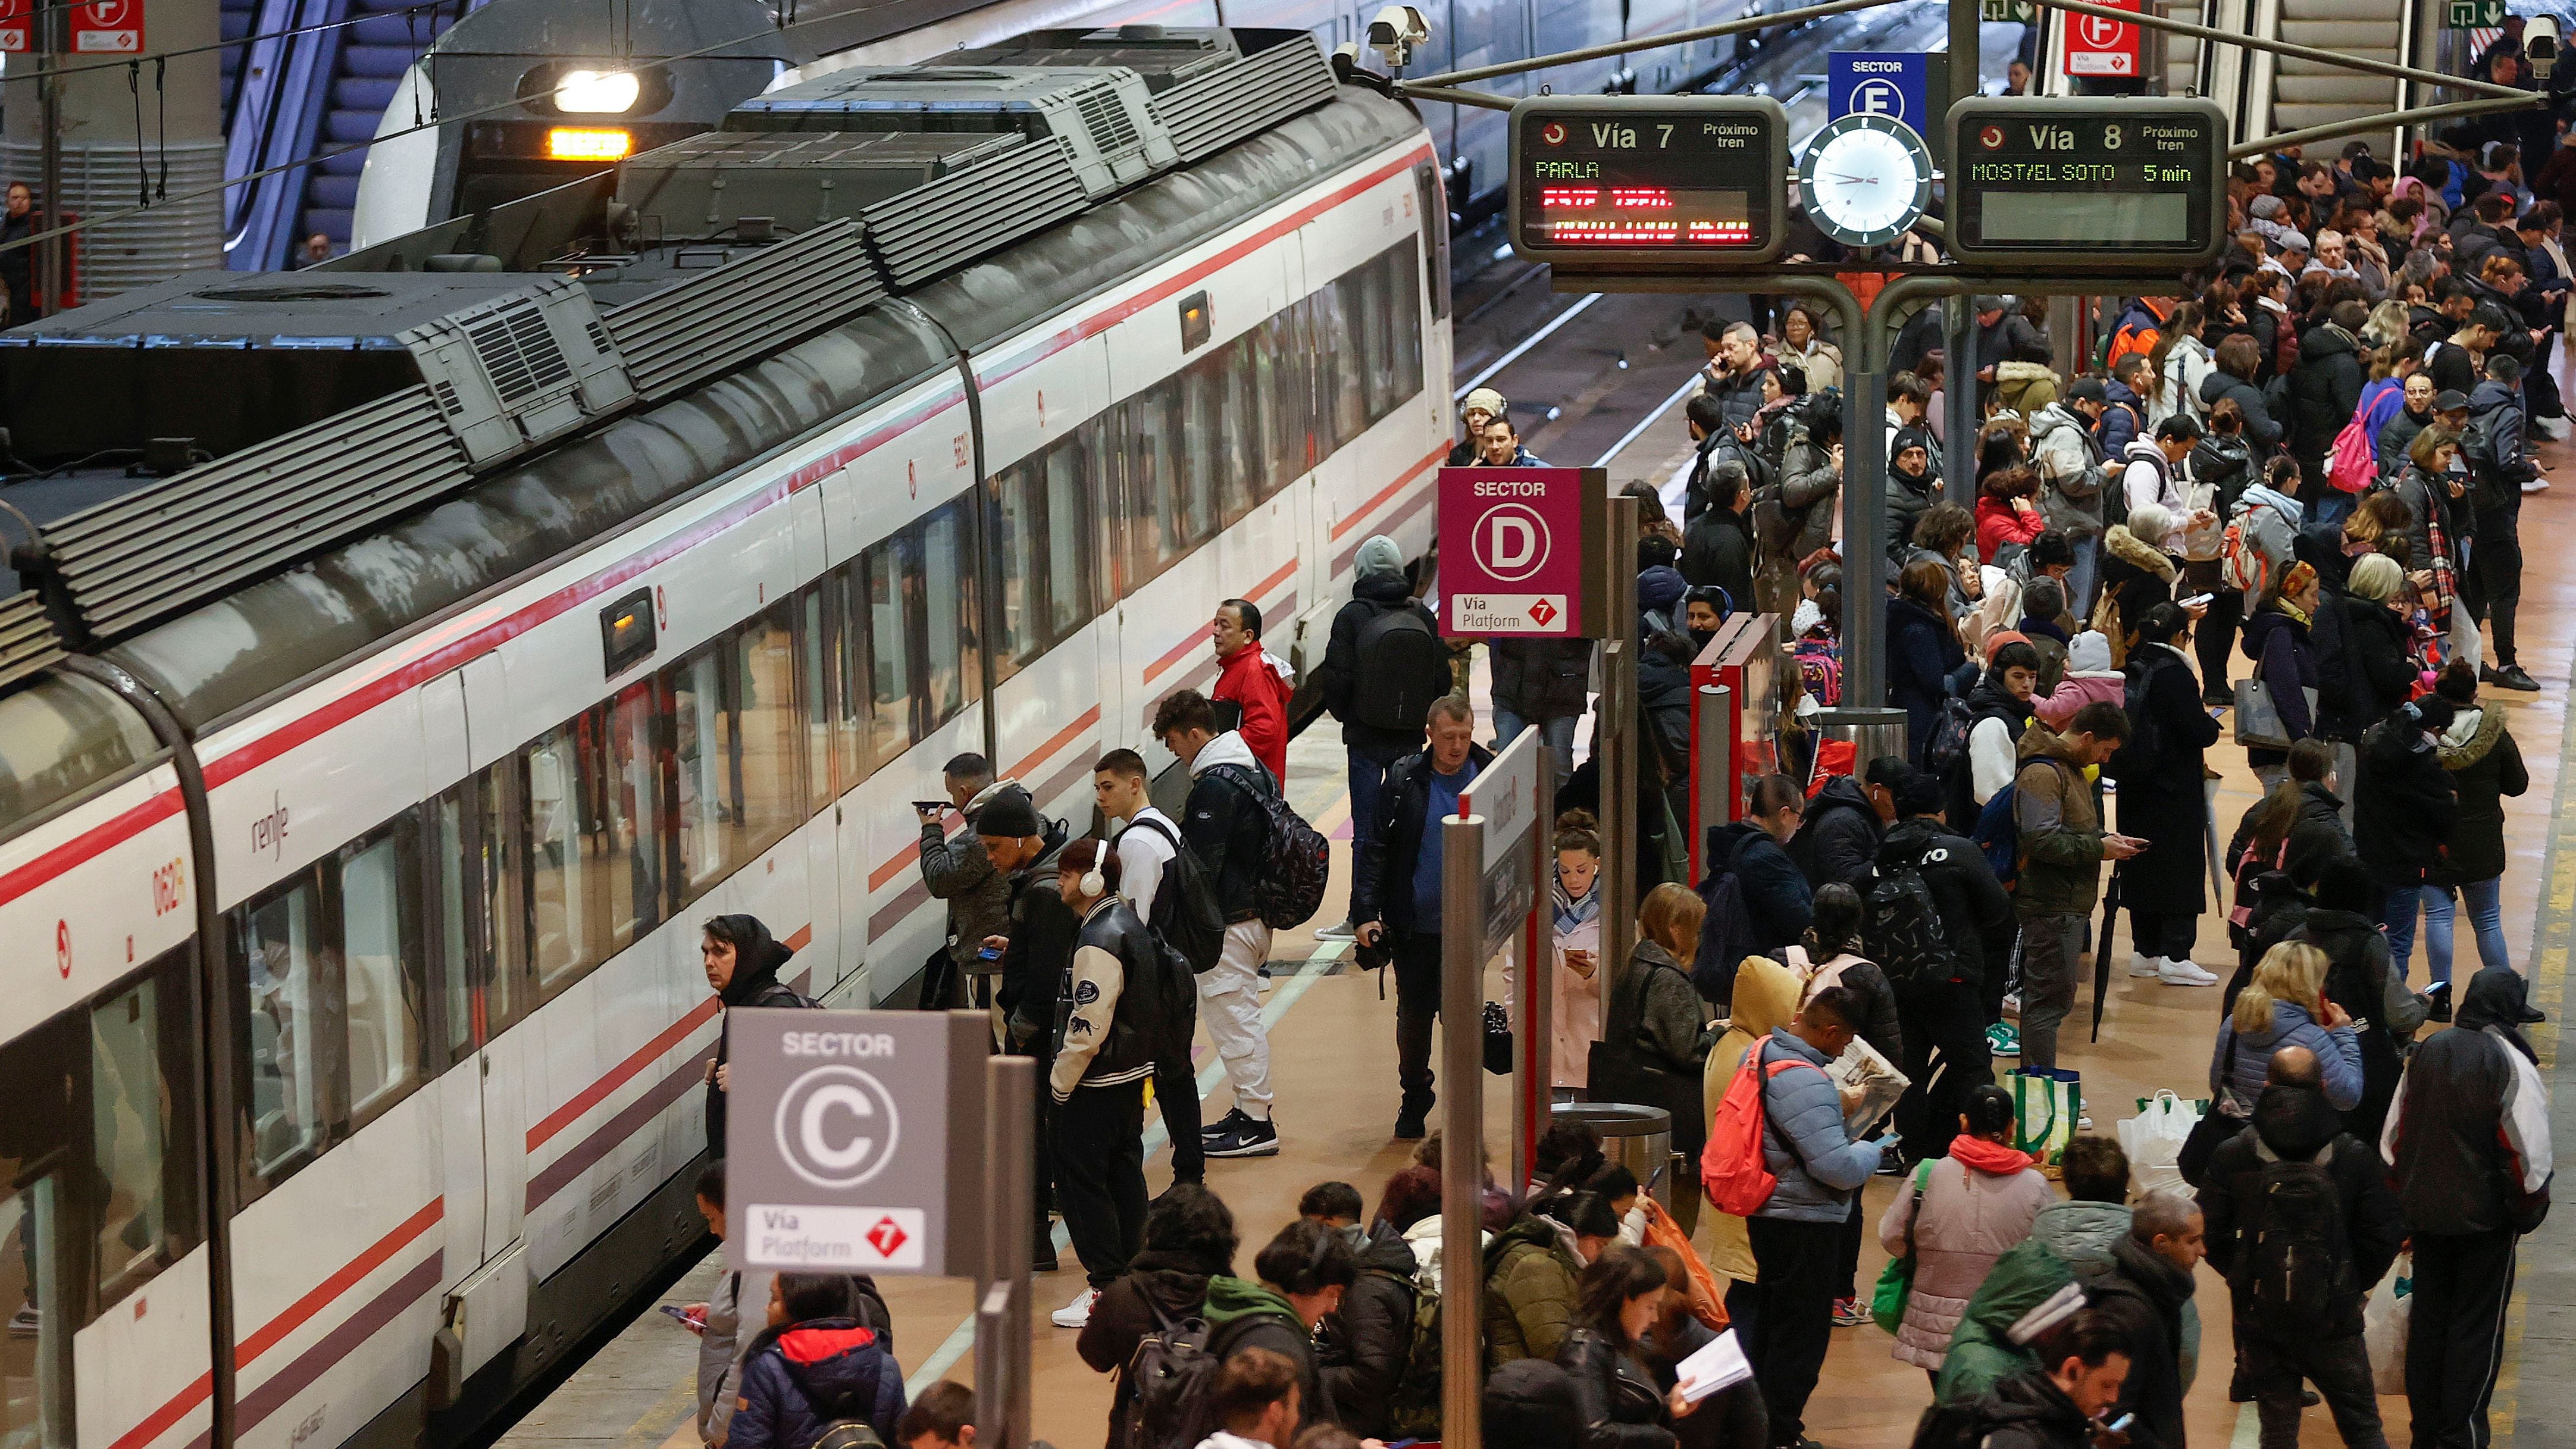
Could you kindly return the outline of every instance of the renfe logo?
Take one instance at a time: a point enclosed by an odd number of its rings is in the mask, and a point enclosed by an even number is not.
[[[1512,583],[1526,578],[1546,565],[1553,541],[1546,520],[1530,507],[1517,504],[1503,504],[1492,509],[1477,523],[1476,546],[1478,560],[1492,580]]]

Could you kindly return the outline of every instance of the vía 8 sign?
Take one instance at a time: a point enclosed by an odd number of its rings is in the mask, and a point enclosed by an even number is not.
[[[2213,260],[2224,246],[2227,127],[2224,113],[2210,100],[2153,98],[1970,98],[1951,109],[1953,219],[1949,238],[1954,255],[1969,264],[2044,263],[2087,270],[2143,270],[2169,276],[2174,267]]]

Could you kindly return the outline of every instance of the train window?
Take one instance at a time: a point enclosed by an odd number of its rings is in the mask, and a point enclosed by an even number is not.
[[[248,1156],[255,1177],[274,1183],[320,1146],[329,1101],[327,1083],[332,1073],[326,1045],[339,1035],[327,1018],[330,1002],[324,975],[325,930],[318,874],[308,873],[269,892],[236,917],[238,953],[248,980]]]
[[[873,749],[870,757],[877,762],[891,761],[917,738],[911,709],[913,648],[907,617],[917,596],[917,588],[906,588],[904,555],[908,541],[900,536],[876,544],[865,555]]]
[[[1424,389],[1424,370],[1421,283],[1421,248],[1416,240],[1407,239],[1380,257],[1388,272],[1389,294],[1388,322],[1393,342],[1393,389],[1384,408],[1388,412],[1418,396]]]
[[[959,501],[934,512],[921,525],[920,565],[924,583],[928,701],[932,712],[925,729],[943,724],[982,695],[980,598],[965,502]]]
[[[1323,350],[1324,331],[1322,325],[1324,293],[1302,298],[1289,315],[1288,345],[1284,355],[1291,361],[1292,373],[1289,381],[1299,402],[1300,414],[1295,420],[1299,435],[1290,440],[1297,473],[1309,473],[1339,445],[1333,433],[1334,414],[1330,399],[1332,362]]]
[[[746,863],[807,819],[797,768],[801,726],[794,690],[795,651],[788,608],[779,605],[737,631],[738,684],[732,701],[740,755],[733,767],[740,782],[742,831],[736,861]]]
[[[1266,319],[1251,338],[1253,362],[1253,400],[1256,406],[1264,482],[1258,491],[1266,498],[1288,485],[1303,471],[1302,448],[1303,431],[1300,375],[1293,359],[1294,322],[1284,314]],[[1251,413],[1243,425],[1249,430]]]
[[[188,974],[193,952],[185,947],[167,953],[131,985],[100,1002],[90,1014],[92,1155],[100,1186],[96,1297],[90,1306],[93,1314],[147,1281],[199,1241],[195,1120],[198,1038]]]
[[[1231,508],[1220,474],[1222,447],[1219,435],[1223,420],[1223,352],[1202,359],[1173,379],[1180,411],[1176,434],[1182,460],[1179,475],[1187,489],[1192,545],[1207,541],[1226,523],[1241,516],[1241,510]]]
[[[373,841],[343,853],[339,871],[344,995],[352,1125],[361,1125],[408,1093],[423,1077],[422,981],[415,944],[421,938],[413,827],[408,819]]]
[[[834,746],[837,790],[844,793],[860,784],[874,766],[867,753],[869,711],[865,593],[859,560],[824,578],[821,588],[831,604],[825,615],[833,621],[836,692]]]
[[[428,808],[429,848],[424,856],[433,875],[431,913],[435,926],[431,959],[441,1000],[447,1061],[457,1062],[470,1052],[477,1038],[472,927],[468,908],[476,883],[471,879],[477,866],[468,837],[467,785],[461,785],[433,801]]]
[[[1364,308],[1356,272],[1342,276],[1315,296],[1317,327],[1315,356],[1319,372],[1320,401],[1329,414],[1331,446],[1336,449],[1358,439],[1367,426],[1367,399],[1363,374],[1365,362],[1362,316]]]
[[[1158,575],[1190,550],[1197,527],[1189,512],[1190,493],[1180,475],[1183,455],[1175,433],[1176,390],[1168,381],[1127,402],[1128,442],[1132,476],[1145,482],[1137,502],[1146,512],[1150,550],[1143,561],[1145,576]]]
[[[1449,243],[1449,219],[1446,191],[1436,164],[1425,162],[1414,167],[1417,206],[1421,216],[1422,234],[1429,242],[1428,253],[1431,264],[1426,279],[1429,283],[1432,318],[1446,319],[1450,312]]]
[[[607,706],[606,749],[600,761],[609,771],[601,793],[604,837],[603,882],[607,893],[611,952],[628,947],[659,919],[664,838],[660,754],[656,744],[663,692],[659,681],[646,680],[626,688]]]
[[[1255,335],[1246,332],[1210,360],[1223,394],[1216,407],[1223,417],[1225,426],[1217,430],[1218,475],[1227,524],[1240,520],[1264,494],[1265,471],[1257,403],[1253,396],[1257,372]]]
[[[533,960],[540,988],[548,993],[570,983],[599,958],[596,944],[601,937],[598,851],[600,842],[583,767],[583,754],[595,752],[595,716],[586,714],[542,735],[525,748],[532,847],[529,865]]]
[[[1084,530],[1094,511],[1086,486],[1086,445],[1080,436],[1058,444],[1045,455],[1045,510],[1036,516],[1053,524],[1041,527],[1046,539],[1051,638],[1064,639],[1098,613],[1093,554],[1084,547]]]
[[[479,883],[483,913],[478,944],[485,968],[478,1033],[486,1041],[520,1019],[532,1002],[529,984],[527,883],[521,869],[529,847],[518,826],[527,816],[524,761],[515,755],[494,763],[477,777],[473,798],[477,818],[469,877]]]
[[[1046,462],[1034,457],[993,476],[988,529],[998,563],[999,595],[997,613],[1000,631],[995,650],[998,682],[1011,677],[1045,646],[1048,631],[1047,580],[1042,572],[1038,542],[1044,530],[1039,504],[1040,489],[1044,486]],[[1070,520],[1079,515],[1055,515]]]
[[[838,764],[834,728],[834,709],[839,696],[835,577],[828,575],[797,595],[800,692],[805,733],[805,756],[810,766],[807,776],[807,815],[820,815],[844,789],[837,781]]]
[[[0,1376],[5,1376],[10,1391],[0,1397],[0,1440],[29,1449],[69,1449],[73,1443],[72,1340],[76,1319],[62,1263],[68,1243],[62,1214],[64,1169],[53,1167],[6,1180],[14,1185],[0,1199],[0,1300],[19,1303],[5,1338],[0,1338]],[[39,1164],[21,1161],[10,1166],[31,1170]]]
[[[738,775],[729,763],[730,725],[724,709],[722,684],[732,643],[721,639],[684,660],[674,669],[670,685],[675,723],[674,749],[677,778],[676,823],[684,900],[694,900],[721,878],[727,867],[730,830],[738,820]]]

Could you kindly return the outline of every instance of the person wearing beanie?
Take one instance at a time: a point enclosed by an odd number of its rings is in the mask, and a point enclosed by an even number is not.
[[[2453,703],[2438,694],[2398,707],[2362,736],[2353,795],[2355,843],[2359,857],[2385,895],[2379,922],[2391,925],[2397,901],[2412,903],[2451,841],[2459,820],[2458,779],[2442,765],[2441,738],[2456,720]]]
[[[1334,616],[1317,680],[1326,708],[1341,725],[1350,785],[1354,853],[1364,850],[1376,827],[1377,805],[1387,774],[1396,762],[1420,750],[1426,737],[1420,714],[1400,708],[1408,696],[1426,701],[1452,691],[1450,652],[1440,644],[1438,620],[1413,593],[1403,549],[1390,537],[1378,533],[1366,539],[1355,554],[1352,596]],[[1351,939],[1354,923],[1348,920],[1317,932],[1321,940]]]
[[[1936,447],[1928,429],[1919,422],[1898,427],[1890,436],[1887,453],[1888,481],[1885,506],[1886,538],[1892,573],[1909,549],[1917,521],[1941,496],[1941,481],[1931,466]]]
[[[1448,466],[1472,466],[1479,461],[1480,448],[1486,425],[1495,418],[1508,415],[1508,403],[1502,394],[1490,387],[1479,387],[1469,392],[1459,408],[1463,436],[1451,447],[1446,461]]]
[[[1009,882],[1006,929],[983,938],[982,947],[999,952],[1001,969],[995,1001],[1003,1016],[1007,1052],[1038,1059],[1036,1188],[1042,1206],[1036,1221],[1034,1261],[1052,1272],[1056,1261],[1044,1210],[1055,1184],[1047,1080],[1053,1067],[1056,987],[1075,950],[1083,923],[1057,891],[1057,866],[1070,835],[1063,823],[1042,818],[1026,791],[1014,785],[995,794],[977,815],[974,827],[992,867]]]

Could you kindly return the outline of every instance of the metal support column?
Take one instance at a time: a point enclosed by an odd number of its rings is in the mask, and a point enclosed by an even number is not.
[[[1696,690],[1694,721],[1698,766],[1693,784],[1697,808],[1696,813],[1702,832],[1728,822],[1731,795],[1735,789],[1731,731],[1731,689],[1722,685],[1702,685]],[[1713,743],[1712,732],[1718,732]]]
[[[1977,325],[1968,297],[1951,297],[1932,304],[1944,308],[1945,388],[1943,402],[1945,498],[1973,510],[1975,499],[1976,444],[1978,420],[1978,385],[1973,366]]]
[[[1021,1449],[1029,1443],[1031,1426],[1032,1250],[1036,1228],[1034,1183],[1036,1060],[1021,1056],[995,1056],[986,1063],[985,1184],[985,1264],[978,1295],[975,1349],[977,1443],[1001,1449]]]
[[[1483,1188],[1482,1014],[1485,919],[1483,816],[1436,821],[1442,836],[1442,950],[1441,1019],[1443,1100],[1442,1211],[1444,1242],[1466,1245],[1481,1241]],[[1482,1372],[1481,1254],[1463,1251],[1442,1255],[1442,1442],[1446,1449],[1480,1449]]]
[[[1611,614],[1602,631],[1602,694],[1594,749],[1598,758],[1603,846],[1600,981],[1603,1000],[1608,1001],[1634,942],[1640,861],[1636,860],[1639,801],[1637,781],[1639,620],[1636,600],[1638,499],[1613,496],[1608,505],[1605,550]]]
[[[62,165],[64,69],[70,60],[67,39],[69,5],[45,5],[38,15],[40,61],[45,73],[39,85],[41,143],[40,182],[36,227],[49,232],[62,224],[64,186]],[[25,306],[29,299],[11,299],[13,309],[25,309],[11,320],[25,320],[59,311],[67,280],[68,236],[55,235],[37,243],[32,274],[37,297],[32,308]]]
[[[1544,1133],[1551,1119],[1554,1062],[1553,1041],[1553,933],[1550,904],[1555,864],[1552,820],[1554,793],[1560,783],[1554,777],[1555,756],[1552,750],[1541,748],[1536,751],[1539,820],[1531,827],[1536,833],[1532,907],[1516,948],[1522,953],[1513,1017],[1524,1037],[1518,1056],[1523,1079],[1516,1083],[1511,1160],[1517,1182],[1528,1182],[1534,1168],[1536,1138]]]

